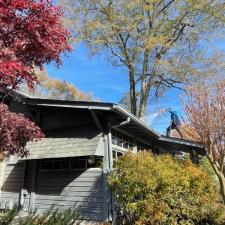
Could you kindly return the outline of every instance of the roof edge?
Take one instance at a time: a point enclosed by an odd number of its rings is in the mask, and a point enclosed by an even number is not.
[[[142,126],[157,137],[158,138],[162,137],[161,136],[161,134],[160,134],[156,131],[150,127],[145,123],[138,118],[134,115],[125,109],[123,108],[118,104],[113,104],[113,109],[119,113],[131,118],[131,120],[132,120]]]
[[[161,135],[159,139],[159,141],[165,141],[174,143],[183,144],[191,146],[200,148],[204,149],[204,148],[203,144],[199,143],[200,142],[195,142],[190,140],[182,139],[172,137],[168,137],[163,135]]]

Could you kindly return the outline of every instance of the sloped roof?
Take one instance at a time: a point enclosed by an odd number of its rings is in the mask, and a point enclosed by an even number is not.
[[[178,151],[189,152],[190,147],[191,148],[193,148],[201,155],[205,155],[205,150],[202,144],[197,142],[192,141],[178,138],[169,137],[162,135],[161,136],[158,141],[161,145],[162,146],[166,148]]]
[[[120,105],[112,103],[98,102],[74,101],[61,100],[43,99],[32,97],[17,91],[13,91],[11,96],[24,103],[31,106],[46,107],[52,107],[85,109],[98,111],[102,111],[111,113],[110,115],[114,118],[119,118],[124,120],[130,118],[130,123],[125,125],[128,129],[132,129],[132,131],[146,140],[150,138],[157,141],[161,145],[166,147],[171,150],[176,149],[180,151],[190,151],[191,147],[197,150],[200,155],[205,155],[205,150],[201,143],[197,143],[192,141],[164,136],[160,134],[138,118],[131,113],[120,106]],[[64,140],[60,139],[67,145],[70,146],[69,139],[66,144]],[[48,145],[47,143],[51,142],[50,138],[49,140],[45,140],[46,146]],[[35,149],[37,144],[33,143],[32,148]],[[84,146],[87,143],[83,143]]]

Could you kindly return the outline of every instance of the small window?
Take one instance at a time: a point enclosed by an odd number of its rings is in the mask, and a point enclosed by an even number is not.
[[[124,155],[124,153],[117,150],[114,150],[112,151],[113,155],[113,160],[114,160]]]
[[[111,132],[112,136],[112,144],[126,149],[133,150],[134,143],[134,139],[131,137],[118,131],[114,129],[113,128]]]
[[[137,141],[137,151],[140,151],[147,150],[147,151],[152,149],[151,145],[145,143],[140,141]]]
[[[117,152],[117,158],[123,156],[123,153],[118,151]]]
[[[117,152],[114,150],[112,151],[113,155],[113,159],[116,159],[117,155]]]
[[[74,170],[92,168],[101,168],[102,166],[103,158],[101,157],[90,156],[88,157],[82,157],[66,158],[48,159],[42,159],[40,162],[40,169],[43,170],[49,170],[53,171],[64,170]]]
[[[71,167],[69,168],[74,169],[86,169],[87,167],[87,160],[84,158],[76,157],[78,158],[72,158],[71,161],[71,165],[70,163]]]
[[[128,149],[131,150],[135,149],[134,148],[134,144],[132,143],[134,143],[134,139],[131,137],[129,137],[129,145]]]
[[[123,135],[123,148],[129,149],[129,140],[128,142],[129,139],[127,135]]]
[[[53,164],[53,169],[58,170],[63,170],[67,169],[67,160],[65,159],[54,159]]]

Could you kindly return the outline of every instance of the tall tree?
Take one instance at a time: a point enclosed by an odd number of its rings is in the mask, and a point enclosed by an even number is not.
[[[224,171],[225,157],[225,79],[218,79],[210,83],[206,81],[200,84],[190,87],[187,91],[187,95],[185,107],[187,118],[191,126],[194,130],[198,138],[204,146],[206,150],[207,157],[219,180],[220,185],[221,189],[221,194],[225,204],[225,175]]]
[[[0,90],[6,94],[8,89],[17,89],[19,84],[26,83],[31,89],[38,80],[34,72],[34,67],[38,67],[42,68],[44,64],[54,61],[58,66],[61,63],[60,54],[71,50],[68,40],[70,36],[69,32],[63,27],[62,18],[62,11],[59,7],[53,6],[50,0],[0,0]],[[0,153],[8,153],[13,154],[26,155],[25,143],[30,140],[43,137],[43,134],[37,126],[27,118],[25,118],[21,115],[9,112],[8,108],[3,101],[0,107]],[[3,96],[2,100],[6,99]]]
[[[37,97],[44,98],[63,100],[78,101],[93,101],[94,99],[93,95],[92,93],[84,92],[78,89],[77,87],[70,83],[64,80],[55,79],[50,77],[46,71],[36,71],[38,82],[32,90],[28,87],[26,85],[22,85],[20,88],[21,91]]]
[[[91,54],[104,53],[111,62],[116,66],[123,66],[127,69],[129,80],[129,91],[131,108],[131,112],[140,117],[144,115],[150,95],[158,92],[162,88],[179,87],[184,82],[190,81],[191,75],[200,73],[205,66],[209,66],[208,60],[205,54],[201,52],[199,42],[204,37],[208,38],[210,34],[215,34],[224,24],[224,15],[225,7],[224,0],[115,0],[61,0],[67,11],[68,25],[72,27],[74,32],[76,41],[85,41],[89,48]]]

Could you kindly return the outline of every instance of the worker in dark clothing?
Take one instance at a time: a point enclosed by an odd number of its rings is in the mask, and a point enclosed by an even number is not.
[[[163,109],[159,111],[164,112],[169,112],[171,114],[171,118],[170,125],[166,130],[166,135],[169,136],[170,136],[170,134],[171,130],[175,129],[179,134],[181,137],[182,139],[183,137],[183,136],[180,129],[181,123],[180,118],[179,120],[179,116],[178,116],[176,111],[172,111],[169,107],[169,109]]]

